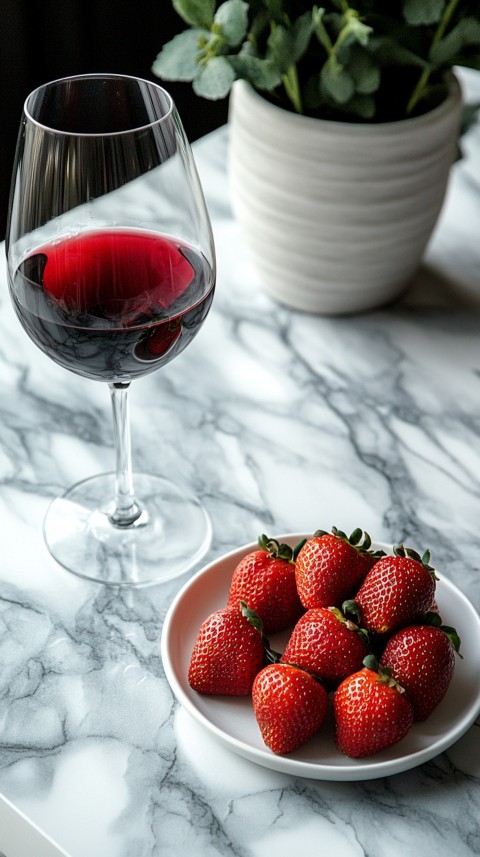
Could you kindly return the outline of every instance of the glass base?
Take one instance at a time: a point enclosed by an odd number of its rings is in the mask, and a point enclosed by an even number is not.
[[[104,499],[114,496],[115,474],[107,473],[80,482],[52,502],[47,512],[44,523],[44,535],[47,546],[54,559],[71,572],[83,578],[112,586],[135,587],[151,585],[177,577],[191,568],[202,558],[210,546],[212,531],[209,516],[196,497],[182,490],[165,478],[144,474],[134,474],[135,493],[142,511],[131,526],[119,526],[112,523],[113,504],[107,505]]]

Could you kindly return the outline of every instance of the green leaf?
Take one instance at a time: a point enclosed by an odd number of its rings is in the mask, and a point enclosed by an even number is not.
[[[258,547],[262,550],[266,551],[270,557],[284,559],[290,562],[293,562],[293,551],[290,545],[283,543],[279,543],[278,540],[269,537],[265,534],[261,534],[257,541]]]
[[[349,541],[351,545],[356,545],[359,543],[363,536],[363,532],[361,528],[355,528],[349,537]]]
[[[285,74],[293,62],[292,50],[290,38],[288,32],[284,26],[277,26],[269,36],[267,44],[267,56],[273,64],[277,66],[282,74]]]
[[[203,30],[194,29],[181,32],[165,45],[157,56],[152,66],[152,70],[155,75],[166,80],[192,81],[199,71],[197,59],[201,54],[199,46],[199,38],[208,34]]]
[[[428,566],[431,560],[431,552],[428,548],[423,554],[421,558],[421,561],[424,566]]]
[[[342,604],[342,610],[343,614],[350,614],[354,616],[357,622],[361,622],[362,616],[362,611],[360,606],[355,600],[347,599]]]
[[[412,50],[399,43],[392,38],[386,36],[384,37],[376,37],[371,40],[369,46],[372,52],[378,59],[381,64],[387,66],[414,66],[424,69],[429,64],[421,57]]]
[[[445,633],[457,653],[462,657],[464,656],[460,655],[461,640],[455,628],[450,626],[441,626],[441,630]]]
[[[332,54],[323,67],[320,75],[321,85],[323,92],[339,104],[346,104],[353,96],[355,89],[354,81],[350,75],[344,67],[337,63],[335,58]]]
[[[185,22],[191,26],[200,28],[209,29],[213,22],[213,18],[216,4],[215,0],[172,0],[173,6],[175,10]]]
[[[324,100],[321,93],[320,77],[319,73],[307,79],[303,87],[304,104],[307,109],[307,114],[317,110],[322,104]]]
[[[285,20],[285,5],[284,0],[260,0],[260,2],[252,3],[249,5],[259,7],[265,7],[265,11],[264,14],[269,21],[279,23]]]
[[[368,551],[370,549],[371,545],[372,544],[370,535],[366,532],[365,531],[363,542],[361,546],[364,551]]]
[[[280,84],[281,80],[281,74],[279,70],[271,60],[261,59],[244,52],[240,53],[242,54],[228,58],[238,78],[244,78],[250,82],[256,89],[270,91]]]
[[[435,611],[427,611],[425,618],[425,624],[426,624],[432,627],[440,627],[442,624],[442,620],[440,615]]]
[[[355,116],[356,119],[360,119],[362,122],[366,122],[374,118],[377,111],[377,106],[374,98],[370,95],[364,95],[358,94],[353,96],[344,106],[345,112],[348,116]],[[373,556],[382,556],[383,552],[381,551],[375,551]]]
[[[235,73],[233,67],[225,57],[217,56],[209,60],[202,68],[193,81],[193,89],[198,96],[213,100],[221,99],[227,96],[235,79]]]
[[[293,559],[295,562],[298,556],[298,555],[303,547],[307,541],[307,538],[303,538],[296,544],[293,550]]]
[[[285,74],[291,66],[295,65],[305,52],[308,46],[312,32],[312,14],[308,12],[298,18],[290,28],[280,25],[275,27],[272,31],[267,42],[267,57],[278,67],[282,74]]]
[[[248,27],[248,4],[242,0],[226,0],[218,9],[214,17],[214,23],[219,25],[223,36],[230,47],[236,47],[245,39]]]
[[[373,28],[365,24],[359,19],[358,14],[352,10],[348,10],[349,14],[347,14],[345,23],[339,35],[338,41],[344,45],[356,42],[365,47],[368,43],[371,35],[373,32]]]
[[[312,25],[313,31],[317,37],[318,40],[329,54],[332,49],[333,45],[329,34],[324,24],[323,19],[326,10],[323,8],[314,7],[312,17]]]
[[[446,64],[450,65],[461,53],[465,46],[480,44],[480,21],[473,18],[464,18],[442,39],[435,45],[432,48],[430,52],[430,59],[436,66]]]
[[[260,635],[265,652],[265,656],[268,663],[278,663],[281,659],[282,655],[271,648],[270,643],[263,630],[263,624],[261,619],[256,612],[247,605],[245,601],[241,600],[239,602],[239,607],[240,611],[250,624]]]
[[[254,627],[261,635],[263,632],[263,624],[261,619],[256,612],[247,605],[245,601],[241,600],[239,603],[240,611],[247,620],[252,627]]]
[[[311,11],[306,13],[298,17],[295,21],[290,31],[291,35],[292,50],[293,62],[296,63],[304,54],[308,47],[313,30],[313,19]]]
[[[369,95],[376,91],[379,87],[381,79],[380,67],[375,63],[367,52],[361,49],[357,49],[356,51],[352,51],[352,57],[349,66],[350,72],[355,83],[356,92],[362,94]]]
[[[429,25],[439,22],[445,7],[445,0],[416,0],[405,0],[403,7],[403,11],[404,17],[408,24],[414,26]]]
[[[372,654],[367,654],[363,660],[364,667],[377,673],[379,669],[379,664],[377,658]]]

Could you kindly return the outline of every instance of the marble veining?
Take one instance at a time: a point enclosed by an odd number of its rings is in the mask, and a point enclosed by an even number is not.
[[[381,857],[406,853],[468,856],[480,853],[478,782],[480,775],[479,721],[450,750],[419,768],[390,778],[354,783],[307,781],[254,765],[219,745],[175,702],[163,673],[159,645],[162,623],[172,597],[189,576],[150,589],[133,592],[109,590],[68,575],[49,558],[42,540],[42,519],[51,498],[75,481],[113,467],[112,433],[107,388],[62,371],[36,350],[13,317],[2,261],[0,308],[0,503],[1,525],[0,600],[0,791],[74,857],[204,857],[289,857],[295,848],[307,857],[334,850],[338,857]],[[422,267],[406,295],[395,305],[357,317],[323,318],[292,311],[273,303],[261,290],[230,209],[227,184],[228,128],[213,133],[195,145],[196,158],[212,217],[218,256],[218,285],[213,309],[196,341],[171,365],[132,385],[131,401],[134,466],[181,480],[201,495],[212,517],[215,538],[207,560],[265,533],[308,532],[335,524],[347,530],[359,525],[384,542],[406,540],[418,548],[431,547],[435,563],[479,608],[480,429],[480,124],[464,140],[464,158],[455,165],[445,206]],[[480,80],[473,72],[463,79],[468,98],[480,98]]]

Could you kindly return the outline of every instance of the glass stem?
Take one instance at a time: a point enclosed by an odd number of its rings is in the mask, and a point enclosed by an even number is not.
[[[115,506],[113,511],[109,516],[111,522],[117,527],[128,527],[133,525],[141,515],[142,509],[136,501],[134,494],[132,470],[130,426],[128,404],[128,391],[130,382],[109,383],[112,406],[116,464],[115,489]]]

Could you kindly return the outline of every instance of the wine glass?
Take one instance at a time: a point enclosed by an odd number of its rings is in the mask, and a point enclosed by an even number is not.
[[[211,522],[201,502],[188,490],[160,476],[132,472],[127,392],[132,381],[170,362],[192,341],[209,312],[215,287],[215,255],[211,226],[193,156],[176,109],[169,94],[157,84],[126,75],[90,74],[55,80],[36,89],[25,101],[14,167],[6,239],[9,292],[18,318],[32,341],[57,364],[79,375],[107,383],[111,394],[115,448],[115,472],[93,476],[75,485],[51,503],[44,522],[44,536],[50,553],[63,567],[82,577],[117,586],[141,586],[173,578],[191,568],[205,553],[211,541]]]

